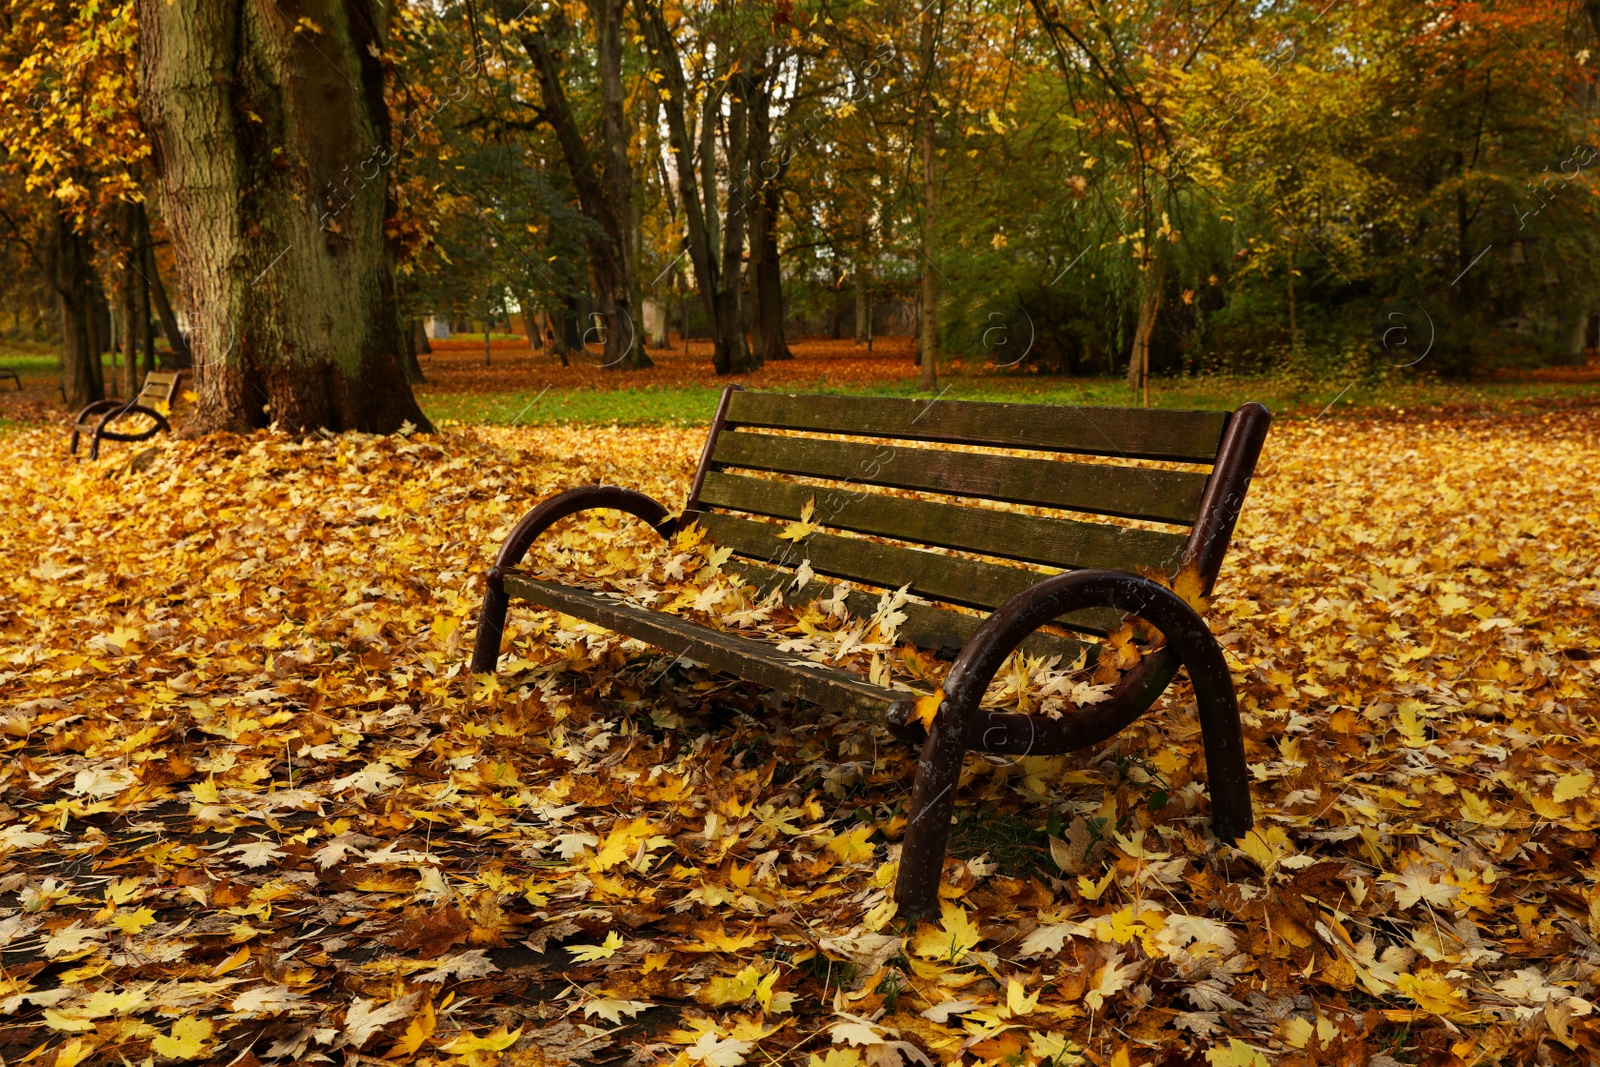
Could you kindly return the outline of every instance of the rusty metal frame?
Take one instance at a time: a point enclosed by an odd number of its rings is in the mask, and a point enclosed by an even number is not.
[[[662,505],[647,495],[617,486],[599,485],[572,489],[545,500],[525,515],[509,533],[486,577],[486,590],[481,609],[471,669],[474,674],[493,673],[497,666],[509,601],[503,582],[505,575],[519,564],[538,537],[560,520],[586,510],[616,510],[638,517],[650,525],[663,537],[669,537],[677,530],[679,521]]]
[[[967,642],[945,679],[943,699],[920,755],[894,896],[902,916],[921,917],[937,910],[938,888],[961,769],[975,728],[992,728],[994,719],[978,720],[978,704],[997,670],[1021,641],[1043,625],[1067,613],[1094,607],[1111,607],[1150,623],[1166,637],[1166,646],[1188,671],[1196,694],[1202,726],[1214,832],[1222,840],[1236,840],[1253,825],[1243,741],[1234,689],[1222,651],[1203,619],[1174,592],[1144,577],[1108,570],[1081,570],[1052,576],[1019,593],[994,612]],[[1143,712],[1143,707],[1131,715],[1113,715],[1065,741],[1078,748],[1099,742]],[[1124,700],[1123,714],[1137,705]],[[1155,671],[1166,675],[1166,663]]]

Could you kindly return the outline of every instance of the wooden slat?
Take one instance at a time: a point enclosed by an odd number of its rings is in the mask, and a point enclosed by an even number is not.
[[[814,572],[891,590],[906,586],[919,597],[974,608],[993,609],[1045,576],[1037,572],[822,532],[814,533],[800,543],[779,539],[780,526],[725,514],[700,512],[693,515],[715,542],[747,558],[794,568],[807,559]],[[1118,624],[1120,613],[1097,608],[1061,620],[1072,629],[1103,633]]]
[[[905,697],[907,693],[879,688],[848,672],[802,660],[794,654],[781,653],[771,644],[704,627],[679,616],[658,612],[590,591],[513,573],[503,579],[508,594],[566,613],[725,672],[825,706],[881,714],[891,701]]]
[[[861,491],[832,490],[782,481],[710,472],[701,489],[701,503],[773,517],[797,520],[808,502],[815,501],[813,521],[836,528],[1059,567],[1100,567],[1134,572],[1140,567],[1170,568],[1181,552],[1186,538],[1176,534],[911,499]]]
[[[728,413],[728,424],[893,438],[994,445],[1051,451],[1210,463],[1215,456],[1228,416],[1227,412],[1134,409],[795,394],[743,391],[734,394]]]
[[[898,631],[899,639],[926,650],[934,651],[953,658],[982,624],[984,617],[968,615],[916,602],[906,602],[899,609],[907,618]],[[800,591],[788,591],[787,586],[793,575],[741,561],[725,565],[725,570],[737,572],[766,593],[775,587],[784,588],[784,602],[792,606],[831,596],[833,583],[816,578]],[[1043,630],[1026,637],[1020,647],[1025,654],[1032,656],[1061,656],[1064,665],[1074,662],[1079,652],[1093,646]],[[870,619],[876,611],[880,597],[858,590],[851,590],[845,601],[849,611],[857,618]]]
[[[732,432],[719,435],[712,462],[725,466],[816,477],[862,485],[879,485],[951,495],[1182,524],[1192,523],[1207,480],[1205,474],[1071,461],[935,450],[888,443],[878,445],[747,432]]]

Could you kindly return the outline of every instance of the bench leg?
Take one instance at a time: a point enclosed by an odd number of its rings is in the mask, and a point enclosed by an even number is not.
[[[894,895],[901,916],[914,918],[934,914],[938,909],[938,892],[956,795],[967,750],[967,727],[973,708],[955,709],[947,699],[939,710],[920,754]]]
[[[496,672],[510,598],[504,589],[497,567],[488,575],[486,592],[480,611],[479,623],[470,670],[474,674],[492,674]]]
[[[1223,652],[1201,618],[1171,591],[1143,578],[1114,572],[1085,570],[1052,576],[1013,598],[989,617],[963,649],[945,680],[946,694],[920,755],[894,895],[901,917],[918,918],[935,913],[946,845],[972,721],[990,680],[1012,650],[1039,625],[1070,612],[1093,606],[1112,607],[1156,625],[1190,676],[1201,720],[1214,834],[1227,843],[1241,838],[1253,825],[1248,770],[1236,697]]]

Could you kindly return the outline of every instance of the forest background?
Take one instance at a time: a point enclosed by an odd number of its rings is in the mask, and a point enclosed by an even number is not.
[[[711,3],[409,3],[357,9],[329,4],[196,5],[18,1],[0,21],[0,141],[4,141],[0,299],[9,339],[58,356],[61,401],[73,406],[124,389],[159,361],[203,364],[199,427],[246,427],[271,421],[380,430],[423,420],[405,385],[422,380],[427,319],[490,331],[516,321],[541,354],[629,375],[687,336],[701,340],[704,376],[757,372],[807,335],[867,346],[885,334],[909,335],[924,390],[953,359],[1001,375],[1176,377],[1223,373],[1374,383],[1421,375],[1457,380],[1585,361],[1600,343],[1592,137],[1597,3],[1058,3],[1054,0]],[[326,396],[324,366],[340,365],[351,395]],[[221,44],[180,48],[189,34]]]

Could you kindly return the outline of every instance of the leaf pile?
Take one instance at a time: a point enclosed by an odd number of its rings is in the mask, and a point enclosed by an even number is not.
[[[424,1063],[891,1064],[937,1062],[1153,1064],[1593,1062],[1600,1043],[1596,673],[1600,668],[1599,420],[1585,413],[1536,419],[1279,425],[1210,610],[1242,694],[1259,827],[1234,850],[1209,839],[1199,728],[1186,685],[1100,749],[1063,758],[969,757],[940,919],[908,929],[888,901],[915,758],[886,734],[660,655],[575,620],[513,608],[508,669],[492,684],[465,674],[484,568],[508,526],[536,499],[567,486],[610,481],[681,501],[701,432],[550,428],[382,438],[213,438],[64,464],[59,432],[29,429],[0,437],[9,476],[0,487],[0,743],[0,1056],[37,1063],[390,1061]],[[655,546],[635,523],[605,515],[577,517],[552,533],[544,563],[627,576]]]

